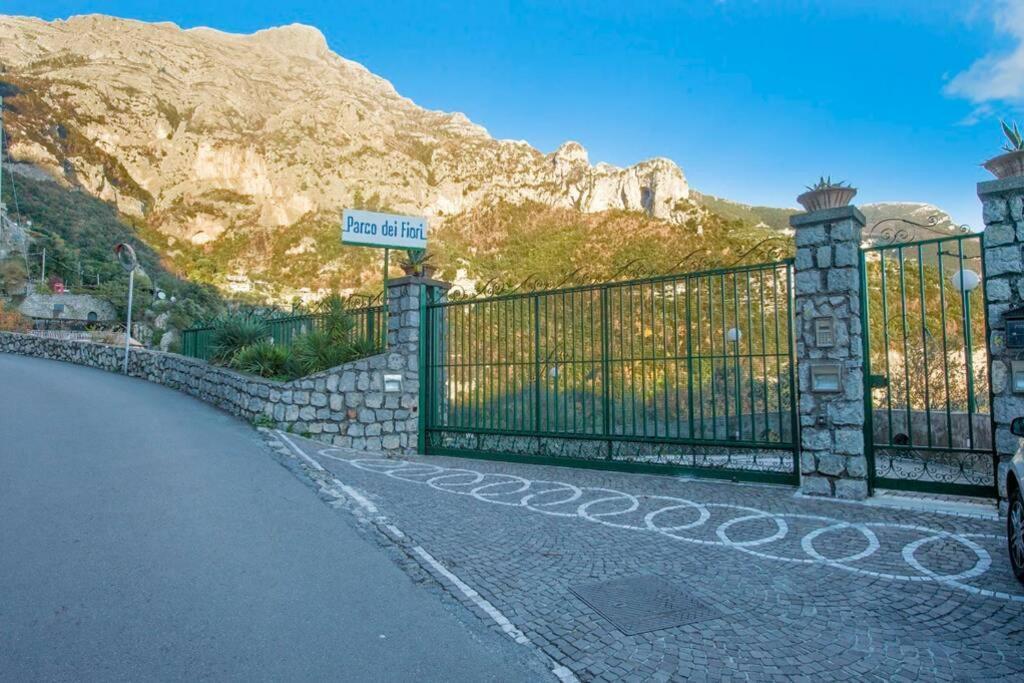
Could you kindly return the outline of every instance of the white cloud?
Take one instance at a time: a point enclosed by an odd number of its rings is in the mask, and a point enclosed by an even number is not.
[[[1024,0],[996,0],[990,5],[996,9],[992,18],[996,31],[1009,36],[1017,45],[1007,53],[993,53],[980,58],[966,70],[955,76],[944,88],[947,95],[964,98],[978,105],[996,101],[1014,102],[1019,103],[1024,102]]]

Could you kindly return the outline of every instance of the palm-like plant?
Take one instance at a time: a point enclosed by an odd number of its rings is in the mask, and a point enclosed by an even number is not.
[[[338,294],[332,294],[320,304],[320,310],[322,317],[322,330],[331,338],[339,342],[347,342],[351,340],[357,328],[357,324],[353,315],[346,309],[345,302]]]
[[[215,322],[211,343],[212,352],[211,359],[215,361],[227,363],[241,350],[246,347],[265,340],[269,335],[269,329],[265,321],[258,317],[239,313],[234,313],[221,318]]]
[[[287,378],[291,373],[291,355],[288,349],[265,340],[245,347],[238,351],[231,360],[230,366],[240,371],[268,378]]]

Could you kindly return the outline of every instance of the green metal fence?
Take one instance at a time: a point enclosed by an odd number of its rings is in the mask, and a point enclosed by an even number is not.
[[[325,314],[314,313],[308,314],[265,318],[268,328],[269,336],[275,344],[288,346],[298,336],[324,327]],[[348,310],[356,322],[356,333],[359,338],[376,340],[380,351],[386,349],[387,335],[387,310],[385,306],[368,306]],[[182,353],[186,356],[208,360],[212,353],[212,343],[214,327],[211,325],[184,330],[182,334]]]
[[[994,495],[997,467],[994,453],[986,340],[988,336],[980,233],[872,247],[862,251],[863,307],[865,358],[866,447],[872,486],[967,495]]]
[[[785,262],[456,302],[429,302],[426,306],[426,449],[432,453],[538,460],[628,469],[666,468],[700,474],[795,482],[796,406],[791,315],[791,263]]]

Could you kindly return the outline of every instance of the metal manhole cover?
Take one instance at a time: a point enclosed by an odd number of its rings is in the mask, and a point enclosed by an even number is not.
[[[574,594],[626,635],[634,635],[688,624],[722,616],[719,612],[698,599],[660,578],[651,576],[635,576],[570,587]]]

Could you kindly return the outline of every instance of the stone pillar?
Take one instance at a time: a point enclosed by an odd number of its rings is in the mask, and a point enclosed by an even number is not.
[[[1001,508],[1005,513],[1005,479],[1009,462],[1018,450],[1021,441],[1008,430],[1013,417],[1024,416],[1024,395],[1013,395],[1010,377],[1012,360],[1024,360],[1024,349],[1007,349],[1005,342],[1005,323],[1003,316],[1007,311],[1024,306],[1024,262],[1021,257],[1024,243],[1024,176],[978,183],[978,195],[983,204],[983,217],[985,228],[983,240],[985,285],[984,292],[990,336],[988,341],[995,450],[998,457],[998,484]]]
[[[417,276],[409,276],[388,281],[388,327],[387,370],[402,374],[403,386],[401,393],[387,395],[385,409],[395,410],[396,434],[400,453],[409,455],[424,451],[421,437],[423,429],[421,408],[423,379],[421,375],[423,318],[428,300],[442,301],[451,284]],[[391,450],[385,443],[385,450]]]
[[[867,463],[864,448],[863,360],[859,255],[864,216],[855,206],[796,214],[790,221],[795,231],[795,336],[799,391],[801,491],[806,494],[861,500],[868,495]],[[833,390],[816,390],[812,383],[812,374],[822,378],[837,370],[838,386]],[[818,345],[816,326],[827,324],[831,320],[833,343]]]

